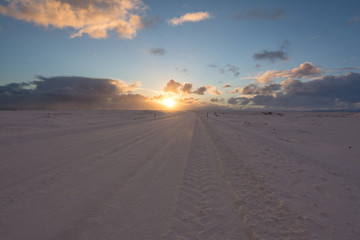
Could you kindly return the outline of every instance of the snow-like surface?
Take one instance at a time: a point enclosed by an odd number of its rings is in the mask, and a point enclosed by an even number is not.
[[[5,111],[0,113],[0,239],[18,240],[61,239],[360,239],[360,115],[355,113],[275,113],[268,115],[258,112],[218,112],[216,117],[213,111],[206,118],[206,112],[183,112],[171,113],[144,111]]]

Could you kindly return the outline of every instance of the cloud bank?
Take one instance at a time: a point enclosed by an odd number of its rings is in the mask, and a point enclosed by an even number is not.
[[[279,84],[273,83],[263,86],[252,84],[244,87],[239,91],[244,95],[253,95],[250,97],[236,97],[228,99],[228,104],[246,107],[262,106],[266,108],[293,109],[360,109],[360,79],[360,73],[350,73],[343,75],[336,76],[332,75],[324,76],[316,80],[312,80],[305,82],[293,79],[287,79],[280,83]]]
[[[168,21],[169,24],[174,26],[181,25],[185,22],[197,22],[205,20],[210,18],[210,14],[207,12],[195,12],[193,13],[187,13],[184,15],[178,18],[175,17]]]
[[[137,94],[130,94],[140,87],[140,83],[136,82],[129,84],[119,80],[79,77],[52,77],[48,78],[39,76],[37,80],[26,83],[12,83],[4,86],[0,86],[0,109],[142,109],[150,107],[147,97]]]
[[[146,8],[141,0],[85,0],[81,1],[75,0],[39,0],[35,1],[23,0],[10,0],[7,5],[0,5],[0,13],[26,22],[32,22],[38,25],[46,27],[62,28],[74,28],[77,32],[71,35],[71,38],[79,37],[86,33],[92,38],[107,38],[109,31],[113,31],[117,32],[120,39],[131,39],[135,37],[139,29],[143,28],[147,24],[144,20],[144,12]]]

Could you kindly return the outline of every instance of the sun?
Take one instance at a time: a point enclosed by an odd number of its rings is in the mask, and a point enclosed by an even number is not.
[[[175,101],[171,98],[167,98],[163,99],[163,104],[169,108],[173,108],[175,105]]]

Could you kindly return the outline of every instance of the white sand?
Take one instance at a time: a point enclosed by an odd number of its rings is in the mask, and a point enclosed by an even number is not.
[[[217,117],[210,111],[208,119],[205,112],[185,112],[173,113],[157,112],[156,119],[151,111],[26,111],[8,112],[2,111],[0,118],[0,239],[14,240],[69,239],[360,239],[360,115],[353,113],[290,113],[265,115],[261,113],[241,112],[219,112]]]

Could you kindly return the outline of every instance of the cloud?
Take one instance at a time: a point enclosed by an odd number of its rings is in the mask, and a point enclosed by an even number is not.
[[[143,28],[152,29],[156,28],[157,25],[163,21],[160,17],[159,15],[155,15],[157,16],[142,18],[142,24]]]
[[[224,87],[221,88],[230,88],[231,86],[232,85],[228,83],[222,86]]]
[[[166,84],[166,85],[163,91],[167,93],[170,92],[176,94],[182,93],[183,94],[190,94],[193,92],[191,92],[193,85],[192,83],[185,83],[183,84],[172,79]]]
[[[266,49],[252,55],[255,60],[268,60],[268,61],[273,63],[277,61],[278,60],[282,60],[284,61],[289,59],[287,51],[289,49],[290,45],[291,44],[287,41],[284,41],[280,47],[279,50],[275,51],[270,51],[266,50]]]
[[[207,12],[195,12],[193,13],[187,13],[184,15],[178,18],[175,17],[170,20],[168,20],[168,23],[174,26],[179,25],[181,25],[185,22],[197,22],[208,19],[210,18],[210,14]]]
[[[273,63],[277,61],[278,60],[288,60],[287,52],[286,54],[283,50],[274,51],[262,50],[261,52],[257,53],[254,54],[253,57],[255,60],[268,60]]]
[[[347,109],[359,109],[360,105],[360,95],[358,94],[360,91],[360,73],[346,73],[348,74],[336,76],[332,75],[324,76],[318,79],[304,82],[296,79],[288,79],[279,84],[271,84],[264,86],[259,86],[251,84],[241,89],[241,94],[251,95],[255,95],[251,98],[245,98],[249,100],[249,102],[243,101],[245,97],[235,98],[229,99],[228,103],[234,105],[247,105],[249,104],[261,106],[268,108],[295,109]]]
[[[234,77],[236,77],[240,75],[239,69],[240,68],[236,66],[231,64],[227,64],[225,68],[220,69],[220,72],[223,73],[232,73]]]
[[[265,86],[261,86],[261,87],[255,84],[251,84],[249,85],[244,87],[239,91],[241,94],[248,95],[260,94],[263,95],[270,95],[277,91],[281,89],[281,84],[272,84]]]
[[[240,93],[241,91],[241,89],[237,88],[236,88],[230,93]]]
[[[4,86],[0,86],[0,109],[141,109],[144,107],[149,107],[152,105],[148,102],[148,98],[138,94],[130,94],[141,86],[139,82],[128,84],[122,81],[113,79],[107,79],[80,77],[52,77],[48,78],[39,76],[37,80],[26,83],[12,83]]]
[[[349,19],[348,20],[346,24],[348,26],[353,25],[359,22],[360,22],[360,16],[355,16]]]
[[[262,19],[275,21],[278,20],[282,20],[286,12],[284,9],[265,10],[265,9],[259,7],[251,9],[244,13],[238,12],[234,17],[235,19],[240,20],[249,20]]]
[[[248,98],[242,97],[235,98],[231,97],[233,98],[228,99],[227,103],[233,105],[246,105],[250,103],[251,102]]]
[[[82,1],[72,0],[39,0],[35,1],[23,0],[12,0],[6,5],[0,5],[0,13],[7,16],[10,16],[22,21],[31,22],[44,27],[65,28],[72,28],[78,31],[70,36],[72,38],[81,36],[86,33],[92,38],[107,38],[109,31],[113,31],[117,32],[120,39],[131,39],[135,37],[138,30],[148,25],[144,19],[144,14],[146,7],[141,0],[86,0]]]
[[[225,74],[229,73],[233,74],[234,77],[236,77],[240,75],[239,69],[240,68],[232,64],[227,64],[225,67],[221,68],[217,68],[219,67],[215,64],[208,64],[208,67],[218,69],[221,74]]]
[[[209,100],[213,103],[220,103],[224,102],[224,100],[222,97],[221,99],[217,98],[212,98]]]
[[[329,69],[327,70],[330,71],[344,71],[359,70],[360,68],[360,67],[342,67],[344,68]]]
[[[202,87],[201,87],[195,90],[193,93],[199,95],[204,95],[207,89],[208,88],[204,86]]]
[[[206,87],[208,92],[211,94],[215,95],[219,95],[223,92],[217,90],[215,86],[208,86]]]
[[[222,92],[217,90],[215,86],[207,85],[208,86],[204,86],[200,87],[193,92],[195,94],[199,95],[203,95],[207,92],[213,95],[221,95],[222,93]]]
[[[163,91],[166,92],[171,92],[177,94],[179,93],[179,88],[183,87],[182,86],[182,84],[178,82],[174,81],[176,80],[171,79],[167,84],[164,89]]]
[[[154,48],[150,49],[150,53],[153,55],[161,55],[161,56],[166,54],[166,50],[165,49],[160,47],[161,48]]]
[[[191,88],[192,90],[193,84],[191,83],[185,83],[182,88],[181,91],[185,93],[190,94],[191,92]]]
[[[178,72],[184,73],[188,75],[190,74],[190,70],[186,68],[180,68],[176,67],[175,70],[180,71]]]
[[[214,95],[218,95],[222,94],[222,92],[217,90],[215,86],[208,85],[197,88],[195,91],[192,91],[193,85],[193,83],[181,83],[171,79],[166,85],[163,90],[165,93],[184,94],[192,94],[203,95],[207,92]]]
[[[258,82],[263,83],[268,83],[277,78],[303,78],[308,77],[315,76],[321,73],[321,69],[317,67],[316,67],[310,62],[306,62],[301,64],[298,68],[294,68],[291,70],[284,70],[278,71],[272,70],[268,71],[263,74],[256,77],[255,78]]]

